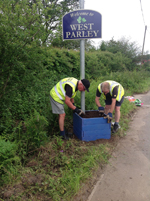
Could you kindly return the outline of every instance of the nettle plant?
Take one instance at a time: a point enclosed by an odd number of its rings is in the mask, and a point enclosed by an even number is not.
[[[5,175],[6,173],[10,175],[11,172],[12,174],[15,170],[15,167],[20,164],[20,159],[16,154],[18,147],[16,143],[14,142],[10,142],[8,139],[7,141],[3,139],[2,138],[1,136],[0,139],[0,177]],[[0,184],[0,186],[3,182],[3,179],[1,179]]]
[[[26,154],[30,151],[32,151],[37,148],[44,143],[47,139],[48,138],[46,130],[48,123],[45,117],[40,115],[35,109],[34,112],[34,113],[30,115],[31,116],[24,121],[25,122],[21,121],[19,124],[14,130],[11,138],[15,140],[21,148],[23,148]]]

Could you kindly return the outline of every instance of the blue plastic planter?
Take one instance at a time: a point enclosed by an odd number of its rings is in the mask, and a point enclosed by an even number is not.
[[[79,114],[73,113],[73,131],[74,133],[78,138],[79,139],[83,141],[93,141],[99,139],[110,139],[111,135],[111,123],[107,123],[107,119],[102,118],[104,117],[88,118],[83,118],[78,115]]]

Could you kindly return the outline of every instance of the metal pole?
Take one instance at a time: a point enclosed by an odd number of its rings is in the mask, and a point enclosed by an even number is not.
[[[85,40],[83,39],[81,40],[80,41],[80,79],[84,79],[85,77]],[[85,92],[83,92],[85,91],[81,92],[81,108],[84,113],[85,111]],[[84,9],[84,0],[79,0],[80,8],[80,9]]]
[[[146,34],[147,26],[145,26],[145,29],[143,42],[142,54],[141,59],[141,68],[142,66],[143,58],[144,46],[145,42],[145,38]]]
[[[143,54],[145,41],[145,38],[146,34],[147,26],[145,26],[145,30],[143,43],[142,56]]]

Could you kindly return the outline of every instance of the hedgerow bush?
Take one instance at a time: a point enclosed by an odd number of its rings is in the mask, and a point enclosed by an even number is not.
[[[49,121],[48,129],[48,133],[54,133],[55,128],[58,128],[58,126],[55,122],[57,121],[57,116],[52,114],[49,96],[50,89],[62,78],[72,76],[80,80],[80,52],[71,50],[64,49],[43,47],[34,49],[36,48],[27,46],[22,50],[18,49],[17,52],[20,57],[16,57],[14,54],[11,60],[12,63],[8,62],[9,67],[7,68],[11,68],[10,75],[3,70],[4,77],[2,81],[6,87],[0,89],[1,96],[0,97],[0,132],[4,135],[11,135],[13,129],[18,126],[20,121],[25,121],[35,109],[40,115],[45,117]],[[122,83],[124,82],[124,88],[136,88],[137,84],[141,78],[136,70],[134,72],[134,76],[128,76],[131,72],[127,71],[129,62],[130,64],[130,59],[124,56],[119,52],[115,54],[105,51],[101,51],[99,50],[94,52],[85,52],[85,77],[91,80],[97,80],[101,77],[105,76],[109,78],[107,79],[112,79]],[[115,76],[111,76],[113,72],[116,72]],[[7,73],[9,77],[9,81],[7,83]],[[118,72],[124,72],[123,76]]]

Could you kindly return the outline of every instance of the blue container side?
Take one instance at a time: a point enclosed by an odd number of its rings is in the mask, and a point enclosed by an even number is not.
[[[107,119],[102,118],[104,117],[101,117],[97,118],[86,118],[88,119],[84,118],[82,121],[83,126],[84,125],[88,125],[99,124],[106,124],[107,123]]]
[[[101,122],[96,123],[98,124],[93,124],[83,125],[82,123],[82,131],[87,131],[92,130],[94,133],[95,130],[99,130],[97,131],[101,132],[101,130],[105,130],[103,129],[108,130],[111,128],[111,125],[107,123],[103,124],[101,124]]]
[[[82,128],[82,118],[78,115],[75,113],[73,113],[73,122],[74,122],[76,126],[77,124],[79,128]]]
[[[83,134],[82,130],[76,127],[74,127],[73,130],[74,133],[78,139],[83,140]]]
[[[78,115],[75,112],[73,115],[73,130],[74,134],[78,137],[78,139],[85,141],[93,141],[99,139],[110,139],[111,135],[111,123],[108,124],[107,121],[108,120],[101,117],[99,118],[82,118]]]

